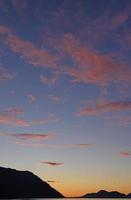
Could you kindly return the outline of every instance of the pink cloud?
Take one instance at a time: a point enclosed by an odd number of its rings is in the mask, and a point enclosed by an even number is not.
[[[72,82],[83,82],[87,84],[96,84],[100,86],[107,86],[112,83],[117,84],[121,82],[130,83],[131,81],[130,76],[131,78],[131,69],[127,65],[127,63],[119,63],[117,58],[109,54],[103,54],[95,50],[88,45],[83,44],[74,34],[66,34],[60,38],[48,39],[51,40],[51,45],[55,48],[57,53],[49,53],[46,49],[42,49],[35,46],[32,42],[21,39],[13,34],[9,28],[4,26],[0,26],[0,32],[6,39],[11,50],[15,53],[17,53],[23,57],[29,63],[36,67],[40,66],[45,68],[49,68],[54,71],[55,71],[59,74],[50,78],[42,74],[40,76],[40,81],[49,85],[55,83],[60,75],[64,75],[68,76],[72,78]],[[73,61],[75,65],[70,66],[63,64],[59,65],[67,56]],[[116,27],[116,24],[120,24],[119,19],[120,21],[124,18],[118,17],[117,22],[118,23],[114,22]]]
[[[51,166],[62,166],[64,164],[60,162],[55,162],[45,161],[41,161],[42,164],[45,164]]]
[[[22,108],[18,107],[12,107],[10,108],[9,108],[1,112],[0,113],[0,124],[8,125],[19,126],[23,127],[30,126],[30,124],[27,120],[23,119],[22,114],[23,116],[24,112]]]
[[[21,109],[23,108],[17,107],[11,107],[13,108],[8,108],[8,109],[1,112],[0,113],[0,124],[8,125],[19,126],[29,126],[29,122],[27,121],[22,118],[21,119],[21,115],[25,112]]]
[[[115,84],[123,82],[126,83],[131,83],[130,77],[131,75],[131,70],[127,65],[127,63],[119,62],[118,60],[118,56],[115,57],[110,54],[104,54],[100,52],[95,50],[88,45],[83,44],[74,34],[70,33],[66,34],[60,38],[53,38],[55,39],[49,38],[50,45],[51,45],[57,49],[59,53],[60,59],[64,59],[67,55],[69,59],[70,57],[74,63],[74,66],[62,65],[61,68],[61,74],[64,74],[69,76],[72,77],[71,83],[72,82],[83,82],[87,84],[97,84],[97,85],[106,87],[110,84],[113,83]]]
[[[43,140],[48,139],[54,136],[51,134],[42,134],[36,133],[38,134],[24,133],[18,133],[20,134],[13,133],[15,134],[11,134],[11,136],[17,138],[15,139],[26,140]]]
[[[50,123],[54,123],[58,122],[58,120],[54,114],[53,113],[49,113],[48,112],[47,117],[48,118],[44,119],[28,120],[24,119],[24,110],[22,108],[18,107],[11,107],[5,110],[0,112],[0,124],[9,125],[25,127],[28,126],[35,126],[42,125]]]
[[[48,98],[57,103],[58,103],[62,100],[61,99],[60,97],[55,95],[50,94],[49,93]]]
[[[74,144],[73,146],[73,144],[69,146],[68,144],[67,147],[75,147],[86,148],[94,146],[93,144],[86,144],[80,143],[82,144]]]
[[[31,143],[26,142],[16,141],[14,143],[17,145],[31,147],[46,148],[54,148],[58,149],[57,148],[59,149],[68,148],[66,149],[71,148],[85,148],[94,147],[94,144],[83,144],[85,143],[81,144],[83,143],[79,144],[63,144],[59,145],[61,144],[54,144],[56,145],[51,144],[39,143],[34,142],[36,143],[30,142]]]
[[[131,151],[123,151],[119,153],[121,154],[119,155],[126,157],[127,157],[131,156]]]
[[[8,125],[19,126],[23,127],[30,126],[29,122],[23,119],[18,119],[11,115],[6,114],[4,113],[5,114],[0,114],[0,124]]]
[[[24,113],[23,109],[20,107],[11,107],[9,108],[3,112],[10,114],[15,114],[19,115]]]
[[[96,107],[90,108],[89,107],[83,108],[78,112],[78,115],[92,115],[106,112],[121,111],[126,110],[130,110],[131,108],[131,102],[129,101],[121,101],[119,102],[107,102],[96,105]]]
[[[8,40],[9,45],[12,51],[19,54],[24,56],[24,57],[28,62],[34,66],[39,66],[52,68],[56,68],[56,62],[58,61],[58,57],[55,55],[50,55],[46,50],[35,47],[34,44],[28,41],[26,41],[16,37],[12,35],[7,38]]]
[[[11,31],[7,26],[1,25],[0,26],[0,33],[3,37],[4,36],[8,38],[10,35],[11,37]]]
[[[65,36],[60,43],[61,47],[62,51],[63,50],[71,56],[74,61],[78,64],[78,68],[72,68],[68,69],[66,73],[74,78],[75,81],[81,81],[87,83],[92,83],[102,85],[107,85],[111,83],[112,82],[130,81],[131,70],[129,69],[124,65],[116,63],[109,55],[105,55],[94,51],[90,49],[83,45],[81,45],[79,40],[77,39],[71,34],[72,35],[65,35]]]
[[[9,80],[15,79],[14,78],[14,74],[10,72],[6,69],[0,66],[0,81]]]
[[[23,56],[26,60],[26,61],[34,66],[43,66],[41,67],[56,69],[58,64],[59,58],[57,55],[48,53],[47,50],[36,47],[32,42],[25,40],[21,39],[13,34],[11,30],[8,27],[0,25],[0,32],[6,39],[10,48],[14,53],[18,53],[18,54]]]
[[[25,96],[29,99],[30,104],[31,103],[32,103],[36,101],[37,99],[37,97],[29,93]]]
[[[43,74],[40,75],[40,80],[41,82],[50,86],[55,84],[58,80],[59,79],[59,75],[58,74],[54,74],[52,77],[48,77]]]

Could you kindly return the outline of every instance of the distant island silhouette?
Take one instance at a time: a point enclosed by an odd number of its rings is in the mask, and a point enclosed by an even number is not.
[[[0,199],[22,198],[63,198],[64,196],[53,188],[48,184],[32,173],[28,171],[20,171],[8,168],[0,167]]]
[[[9,199],[28,198],[65,198],[61,193],[57,191],[48,184],[40,179],[40,178],[29,171],[20,171],[13,169],[8,168],[0,167],[0,199]],[[124,194],[116,191],[112,191],[110,192],[103,190],[98,191],[100,192],[94,193],[89,193],[84,195],[80,197],[74,197],[77,198],[131,198],[131,193],[130,193],[127,195]]]
[[[131,198],[131,193],[127,195],[126,195],[123,193],[117,192],[119,191],[113,191],[109,192],[104,190],[101,190],[96,193],[88,193],[81,197],[82,198]]]

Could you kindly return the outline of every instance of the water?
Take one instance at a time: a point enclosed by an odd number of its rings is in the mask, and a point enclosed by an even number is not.
[[[18,199],[21,200],[58,200],[56,199],[61,200],[65,200],[63,199],[70,200],[114,200],[114,198],[104,198],[106,199],[102,198],[103,199],[97,198],[26,198],[22,199]],[[128,200],[125,198],[119,198],[119,200]],[[14,200],[16,200],[15,198]]]

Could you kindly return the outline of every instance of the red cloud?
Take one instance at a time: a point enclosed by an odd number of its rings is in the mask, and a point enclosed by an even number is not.
[[[92,115],[105,112],[120,111],[127,110],[131,109],[131,102],[129,101],[122,101],[118,102],[114,102],[104,103],[99,104],[94,108],[85,108],[81,109],[78,113],[78,115]]]
[[[119,155],[126,157],[131,156],[131,151],[124,151],[119,153],[121,154]]]
[[[22,133],[18,134],[14,134],[10,135],[18,139],[27,140],[40,140],[47,139],[51,137],[53,137],[53,135],[49,134],[37,134],[25,133]]]
[[[14,77],[14,75],[6,69],[0,66],[0,81],[8,80],[12,80]]]
[[[43,164],[45,164],[51,166],[62,166],[63,164],[64,163],[56,162],[44,161],[40,162]]]

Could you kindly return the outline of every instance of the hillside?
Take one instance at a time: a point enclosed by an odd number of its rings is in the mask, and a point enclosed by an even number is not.
[[[7,198],[5,199],[14,198],[61,198],[64,196],[61,194],[53,188],[48,184],[32,173],[28,171],[18,171],[13,169],[0,167],[0,199]]]

